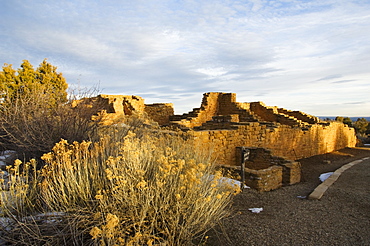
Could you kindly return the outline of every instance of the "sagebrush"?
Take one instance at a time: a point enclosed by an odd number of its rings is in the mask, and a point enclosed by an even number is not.
[[[18,160],[16,166],[8,169],[13,180],[7,191],[2,191],[1,202],[3,214],[13,222],[6,225],[18,233],[6,233],[2,236],[8,240],[20,240],[25,244],[48,244],[101,245],[182,245],[191,244],[195,238],[202,238],[205,232],[228,214],[227,209],[233,195],[239,191],[239,186],[221,182],[221,173],[214,171],[210,153],[202,153],[201,146],[194,146],[194,142],[186,138],[185,133],[163,131],[152,129],[141,129],[135,133],[124,127],[115,126],[105,130],[98,142],[79,142],[69,143],[63,140],[56,144],[51,152],[42,157],[46,164],[41,170],[23,173],[18,170],[35,165],[33,161],[22,165]],[[45,216],[53,218],[51,222]],[[50,226],[44,226],[47,220]]]

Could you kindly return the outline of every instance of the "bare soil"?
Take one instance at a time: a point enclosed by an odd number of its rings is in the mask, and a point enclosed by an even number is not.
[[[326,192],[320,200],[309,200],[301,197],[307,197],[321,182],[319,178],[320,174],[334,171],[346,163],[366,157],[370,157],[370,148],[347,148],[333,153],[315,156],[299,160],[302,165],[302,182],[291,186],[283,187],[274,191],[260,193],[254,190],[246,189],[240,194],[235,197],[231,209],[231,215],[227,218],[222,220],[221,224],[208,233],[207,245],[230,245],[234,246],[241,245],[370,245],[370,159],[365,160],[344,172],[339,178]],[[252,213],[248,208],[263,208],[262,213]]]

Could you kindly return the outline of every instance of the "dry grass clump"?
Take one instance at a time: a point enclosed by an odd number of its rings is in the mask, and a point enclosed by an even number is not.
[[[97,128],[96,122],[91,122],[91,113],[87,109],[71,108],[71,102],[79,95],[71,93],[69,101],[65,102],[61,102],[51,105],[52,96],[53,92],[47,92],[37,87],[29,89],[31,93],[23,94],[16,94],[11,97],[4,97],[0,103],[0,148],[6,150],[16,150],[19,155],[24,155],[29,158],[40,157],[42,154],[50,151],[55,143],[59,142],[61,138],[71,141],[81,141],[87,139],[94,134]]]
[[[10,219],[11,223],[1,225],[4,232],[2,236],[8,240],[18,240],[24,244],[99,245],[190,245],[195,238],[200,238],[221,219],[227,215],[227,208],[233,195],[240,191],[238,186],[220,182],[221,173],[214,171],[210,155],[203,154],[201,149],[194,150],[194,144],[183,133],[163,132],[150,128],[132,129],[136,132],[129,131],[124,126],[107,128],[99,141],[93,143],[84,141],[71,143],[63,140],[56,144],[51,152],[42,157],[46,164],[40,171],[34,171],[30,177],[27,168],[35,165],[34,161],[24,164],[17,163],[13,168],[23,168],[23,173],[10,172],[11,183],[6,191],[1,191],[1,206],[4,216]]]

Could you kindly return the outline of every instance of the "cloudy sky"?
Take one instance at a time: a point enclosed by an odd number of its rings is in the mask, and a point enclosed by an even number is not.
[[[82,87],[99,87],[102,94],[138,95],[144,98],[146,103],[167,102],[174,103],[176,113],[181,114],[200,106],[203,92],[233,92],[237,94],[237,102],[247,102],[262,101],[267,105],[302,111],[318,116],[370,116],[370,0],[145,0],[1,0],[0,5],[0,64],[8,63],[17,69],[25,58],[37,67],[45,57],[62,72],[70,85],[78,85]]]

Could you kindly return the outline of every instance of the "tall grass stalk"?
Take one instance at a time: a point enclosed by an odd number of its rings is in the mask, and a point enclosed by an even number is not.
[[[62,215],[45,231],[41,230],[32,240],[40,238],[48,243],[66,241],[76,244],[101,245],[182,245],[191,244],[195,237],[201,236],[227,214],[227,207],[230,203],[232,196],[238,192],[239,186],[220,182],[221,174],[214,171],[210,155],[201,154],[201,149],[194,150],[194,145],[191,140],[186,140],[183,134],[168,133],[142,129],[136,133],[117,127],[112,127],[109,134],[103,135],[100,140],[94,143],[84,141],[71,143],[63,140],[56,144],[51,152],[42,157],[46,164],[27,184],[36,180],[38,184],[24,190],[28,194],[36,194],[36,196],[23,196],[15,210],[11,210],[13,200],[21,191],[16,192],[5,200],[1,197],[1,204],[3,211],[8,211],[8,216],[17,213],[22,213],[24,218],[30,215],[35,216],[35,210]],[[24,206],[26,200],[29,205]],[[39,224],[35,221],[34,226]]]

